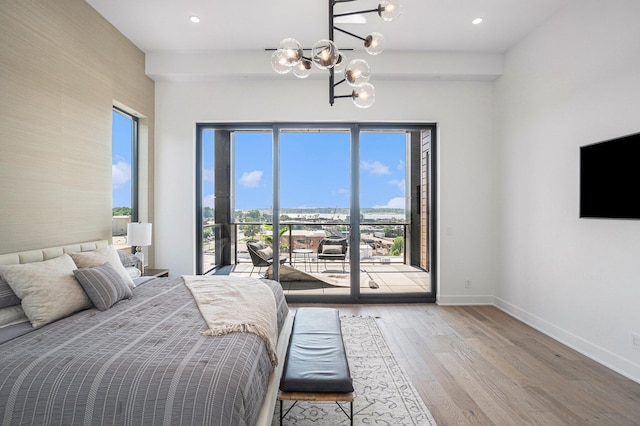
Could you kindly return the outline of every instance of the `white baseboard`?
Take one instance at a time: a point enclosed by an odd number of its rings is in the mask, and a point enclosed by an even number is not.
[[[455,295],[450,296],[442,295],[438,295],[436,303],[443,306],[454,305],[494,305],[494,297],[487,295],[463,295],[465,296]]]
[[[640,384],[640,365],[619,356],[582,338],[516,306],[506,301],[496,297],[492,297],[493,300],[492,304],[503,311],[508,314],[565,345],[575,350],[601,364],[634,381]]]

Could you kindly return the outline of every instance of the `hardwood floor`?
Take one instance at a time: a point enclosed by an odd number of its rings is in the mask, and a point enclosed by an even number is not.
[[[409,376],[439,425],[466,424],[489,425],[512,425],[535,424],[557,425],[572,424],[619,425],[640,425],[640,385],[576,352],[504,313],[495,307],[485,306],[444,307],[433,304],[421,305],[336,305],[342,314],[369,315],[379,317],[379,324],[395,356]]]

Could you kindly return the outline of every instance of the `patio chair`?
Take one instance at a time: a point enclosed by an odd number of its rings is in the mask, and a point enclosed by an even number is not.
[[[324,260],[326,271],[326,260],[342,260],[342,269],[345,273],[345,263],[348,246],[347,238],[336,236],[330,236],[321,240],[318,246],[318,254],[317,256],[318,260]]]
[[[249,240],[251,241],[247,241],[247,248],[251,258],[253,266],[250,275],[250,277],[256,267],[268,267],[272,265],[273,261],[273,252],[272,248],[267,246],[261,241]],[[280,260],[280,264],[283,264],[287,259],[284,255]]]

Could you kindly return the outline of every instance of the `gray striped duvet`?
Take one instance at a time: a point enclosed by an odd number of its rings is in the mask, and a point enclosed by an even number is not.
[[[201,336],[206,327],[193,298],[180,278],[164,279],[160,278],[134,289],[134,298],[120,302],[107,311],[87,310],[0,345],[0,424],[5,425],[73,425],[254,425],[265,394],[271,366],[264,344],[260,338],[252,334],[236,333],[218,337]],[[278,282],[264,281],[274,290],[278,311],[278,327],[282,327],[288,309]]]

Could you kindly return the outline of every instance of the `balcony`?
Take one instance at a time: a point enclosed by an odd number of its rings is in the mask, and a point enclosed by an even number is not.
[[[337,260],[323,260],[318,258],[318,247],[322,239],[330,235],[349,238],[349,225],[342,222],[331,223],[323,222],[286,222],[281,224],[282,231],[279,242],[280,258],[286,258],[280,269],[280,281],[286,294],[350,294],[351,247],[347,252],[344,262]],[[428,293],[432,291],[430,273],[422,269],[408,264],[406,253],[407,229],[406,224],[377,222],[360,225],[361,240],[357,251],[360,265],[360,294],[373,294]],[[247,240],[261,240],[273,247],[270,225],[262,223],[243,223],[234,225],[233,252],[234,264],[219,269],[216,273],[226,273],[237,276],[272,277],[271,267],[254,267],[246,246]],[[215,263],[215,245],[213,225],[209,224],[210,231],[204,233],[211,236],[204,244],[204,270],[210,270]]]

